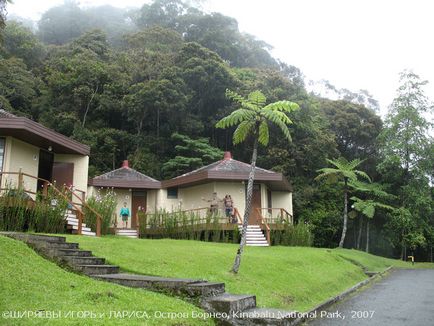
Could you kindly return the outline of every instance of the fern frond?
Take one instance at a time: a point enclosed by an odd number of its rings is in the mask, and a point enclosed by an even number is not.
[[[265,105],[266,101],[266,97],[265,96],[261,91],[257,90],[252,92],[248,95],[248,99],[247,99],[249,103],[253,104],[259,108],[261,108]]]
[[[255,116],[253,112],[245,109],[239,109],[234,111],[228,116],[223,118],[219,121],[217,122],[216,127],[219,128],[224,128],[222,129],[236,125],[241,122],[246,120],[250,120],[254,119]]]
[[[240,123],[234,132],[233,137],[233,142],[235,145],[240,143],[243,142],[252,131],[254,127],[255,123],[254,121],[250,120],[245,120]]]
[[[267,146],[269,141],[269,130],[267,122],[265,120],[261,122],[259,128],[259,135],[258,139],[259,143],[263,145],[263,146]]]

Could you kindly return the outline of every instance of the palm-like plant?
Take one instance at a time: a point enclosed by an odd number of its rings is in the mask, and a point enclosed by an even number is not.
[[[373,218],[375,214],[377,208],[382,208],[388,210],[393,210],[394,208],[388,205],[375,201],[371,199],[366,199],[364,200],[354,196],[350,198],[354,202],[352,206],[354,209],[356,211],[367,217],[366,234],[366,247],[365,251],[369,253],[369,220]]]
[[[221,119],[216,125],[217,128],[227,128],[237,126],[233,135],[233,141],[234,145],[244,142],[250,135],[253,139],[253,151],[251,161],[251,167],[248,180],[246,202],[240,245],[233,265],[232,272],[237,273],[241,262],[241,257],[246,241],[246,234],[249,216],[251,212],[251,204],[258,145],[267,146],[269,141],[269,131],[268,124],[271,122],[278,126],[287,140],[291,142],[291,136],[288,127],[292,122],[286,114],[299,108],[298,104],[288,101],[279,101],[266,105],[266,97],[261,91],[255,91],[249,94],[247,99],[232,91],[227,90],[226,96],[241,106],[227,116]]]
[[[358,180],[358,176],[362,177],[366,179],[370,182],[370,177],[366,173],[355,169],[363,162],[359,159],[349,161],[342,157],[341,157],[336,160],[326,160],[335,168],[323,168],[317,171],[317,172],[321,173],[314,179],[318,180],[326,178],[332,181],[339,181],[344,183],[344,200],[343,223],[343,228],[341,238],[339,243],[339,247],[343,248],[344,243],[347,229],[348,213],[348,197],[349,187],[348,189],[349,182],[355,182]]]

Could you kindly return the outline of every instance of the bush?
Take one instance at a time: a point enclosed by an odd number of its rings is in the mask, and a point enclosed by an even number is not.
[[[34,201],[22,188],[11,188],[7,187],[8,188],[0,198],[0,229],[6,231],[17,231],[24,232],[29,231],[33,232],[54,233],[65,233],[65,215],[68,205],[67,200],[51,187],[48,190],[46,198],[39,192]]]
[[[311,227],[307,224],[302,221],[300,223],[293,225],[289,224],[285,224],[284,229],[271,231],[271,237],[272,245],[295,246],[313,246],[313,235],[311,231]]]
[[[103,196],[99,191],[96,196],[92,196],[87,199],[86,204],[96,212],[101,215],[102,219],[101,224],[101,234],[103,235],[109,233],[109,229],[113,224],[113,217],[115,213],[117,201],[116,200],[116,195],[113,190],[108,190]],[[93,230],[96,230],[96,220],[97,216],[92,210],[85,206],[83,210],[85,217],[85,224]]]

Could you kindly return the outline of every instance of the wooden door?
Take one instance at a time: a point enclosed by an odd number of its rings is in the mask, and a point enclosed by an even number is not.
[[[258,225],[259,223],[259,214],[256,208],[261,208],[261,189],[260,184],[255,184],[253,185],[252,204],[252,209],[249,218],[249,225]]]
[[[38,178],[41,178],[47,180],[51,182],[52,179],[53,165],[54,154],[48,151],[43,150],[41,149],[39,153],[38,172]],[[38,180],[37,186],[38,190],[41,190],[44,183],[44,181]]]
[[[73,184],[74,163],[54,162],[52,171],[52,175],[53,183],[55,180],[56,184],[56,185],[59,189],[64,185],[68,186],[72,186]]]
[[[132,203],[131,214],[132,212],[131,219],[131,228],[136,228],[137,226],[136,219],[136,215],[139,210],[145,212],[146,210],[146,191],[133,191],[132,194]]]

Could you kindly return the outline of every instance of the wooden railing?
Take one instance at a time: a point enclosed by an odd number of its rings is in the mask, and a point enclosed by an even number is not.
[[[285,223],[293,224],[293,216],[286,209],[282,208],[257,208],[256,207],[257,211],[268,224]]]
[[[0,172],[0,177],[3,177],[3,175],[10,175],[17,176],[17,184],[18,188],[29,194],[36,195],[38,193],[24,188],[25,186],[24,177],[27,177],[31,179],[36,181],[36,185],[40,180],[43,184],[42,191],[42,196],[47,199],[48,193],[48,188],[50,187],[70,205],[74,208],[78,221],[77,233],[80,235],[82,234],[82,226],[85,215],[83,212],[83,207],[85,207],[94,213],[96,217],[96,235],[99,236],[101,235],[101,226],[102,218],[100,214],[98,213],[85,202],[84,191],[76,189],[72,189],[65,185],[61,188],[65,190],[71,195],[71,199],[61,191],[52,183],[45,179],[41,178],[25,173],[20,170],[19,172]],[[8,190],[8,188],[0,188],[0,191]],[[80,196],[75,193],[77,191],[84,195]],[[74,197],[80,201],[78,202],[74,202]],[[81,208],[77,207],[81,205]]]
[[[266,239],[269,245],[271,245],[271,241],[270,228],[268,224],[266,219],[262,216],[261,208],[256,208],[258,220],[259,225],[263,226],[260,228],[264,228],[266,233]]]
[[[233,208],[234,212],[234,216],[235,215],[237,219],[237,223],[240,224],[242,224],[243,220],[237,208],[235,207]]]
[[[146,229],[167,227],[168,220],[170,217],[170,227],[182,227],[186,221],[190,225],[197,225],[215,223],[216,221],[220,224],[228,224],[232,222],[226,217],[223,209],[212,210],[208,207],[201,207],[199,208],[169,212],[162,211],[155,213],[145,213],[142,223]],[[234,212],[237,217],[238,223],[241,223],[241,218],[236,207]]]

